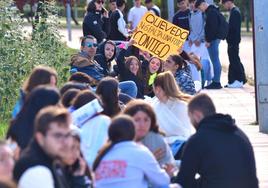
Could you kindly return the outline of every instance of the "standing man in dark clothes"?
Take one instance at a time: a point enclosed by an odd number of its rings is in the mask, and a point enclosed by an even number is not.
[[[235,6],[234,1],[235,0],[222,0],[222,3],[225,8],[229,11],[230,11],[229,24],[229,29],[227,38],[229,62],[230,62],[229,66],[228,75],[228,83],[225,87],[232,88],[241,88],[246,82],[246,78],[244,68],[239,56],[239,44],[241,40],[241,15],[238,7]]]
[[[116,0],[116,4],[117,8],[111,15],[110,20],[111,27],[109,37],[107,37],[111,40],[115,40],[126,41],[129,35],[126,27],[126,23],[124,19],[123,12],[125,8],[126,4],[126,1],[124,0]]]
[[[175,25],[177,25],[179,27],[187,30],[190,31],[189,21],[190,17],[190,9],[188,5],[188,0],[177,0],[177,7],[179,8],[178,12],[174,15],[172,23]],[[183,50],[187,52],[190,52],[190,48],[188,39],[188,37],[183,46]]]
[[[189,138],[184,148],[180,170],[175,180],[178,183],[183,187],[190,188],[258,188],[258,180],[256,174],[255,159],[253,149],[249,140],[245,134],[235,124],[235,122],[230,115],[225,115],[217,113],[214,105],[210,97],[205,94],[199,94],[190,101],[188,105],[188,113],[193,126],[197,129],[196,133]],[[200,176],[198,179],[195,178],[196,174]]]
[[[220,21],[220,13],[218,9],[219,8],[214,5],[210,5],[204,0],[197,0],[194,6],[203,12],[204,12],[206,17],[205,32],[206,47],[207,47],[211,61],[212,61],[214,72],[213,82],[209,85],[204,88],[209,89],[220,89],[222,88],[220,80],[221,74],[221,69],[222,69],[219,57],[219,48],[220,40],[218,36],[217,36],[219,31]]]
[[[116,5],[116,0],[109,0],[109,11],[108,14],[110,19],[112,13],[116,10],[117,6]]]

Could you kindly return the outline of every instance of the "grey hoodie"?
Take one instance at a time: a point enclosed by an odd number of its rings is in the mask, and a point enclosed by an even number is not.
[[[201,11],[197,10],[198,11],[191,11],[189,20],[190,30],[189,40],[194,41],[196,40],[203,41],[205,40],[204,28],[205,22],[204,17]]]

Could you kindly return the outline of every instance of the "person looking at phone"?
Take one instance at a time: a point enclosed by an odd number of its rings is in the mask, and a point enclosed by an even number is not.
[[[84,16],[83,24],[82,29],[83,27],[83,35],[85,36],[90,35],[94,36],[97,40],[98,43],[100,43],[105,39],[106,39],[110,29],[110,24],[109,20],[108,11],[103,7],[104,3],[104,0],[93,0],[88,4],[87,8],[87,12],[85,18]]]

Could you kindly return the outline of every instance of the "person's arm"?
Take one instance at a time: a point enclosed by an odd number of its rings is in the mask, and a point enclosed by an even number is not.
[[[215,40],[218,30],[220,23],[219,24],[219,20],[218,16],[219,17],[216,11],[217,10],[213,11],[212,11],[207,14],[207,16],[205,28],[205,32],[206,42],[210,43],[213,40]]]
[[[119,16],[119,17],[117,21],[118,27],[118,31],[123,34],[127,39],[128,37],[129,36],[127,31],[125,22],[123,18],[124,17]]]
[[[33,187],[40,188],[54,188],[54,180],[51,172],[47,167],[41,166],[37,166],[35,167],[29,168],[29,169],[25,171],[19,180],[18,184],[18,188],[35,188]]]
[[[172,22],[174,25],[178,26],[179,22],[178,24],[177,14],[175,14],[173,18]]]
[[[105,33],[106,33],[106,38],[110,32],[111,28],[110,21],[110,19],[106,17],[104,17],[102,18],[103,24],[102,28]]]
[[[179,184],[183,187],[189,188],[193,188],[197,187],[197,181],[195,178],[196,173],[200,172],[199,171],[200,161],[201,160],[200,147],[199,149],[200,143],[197,142],[196,135],[192,137],[191,137],[186,144],[183,153],[182,160],[179,172],[176,177],[174,181],[174,182]]]
[[[170,177],[169,176],[165,171],[164,169],[161,169],[158,163],[152,153],[146,148],[144,148],[147,152],[142,157],[142,159],[144,160],[140,161],[140,165],[144,166],[142,167],[144,171],[144,172],[147,179],[153,186],[159,187],[163,187],[169,185],[170,181]]]

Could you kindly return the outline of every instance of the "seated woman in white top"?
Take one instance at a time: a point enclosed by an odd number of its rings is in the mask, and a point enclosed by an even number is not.
[[[156,78],[153,87],[156,98],[152,104],[157,116],[157,119],[160,129],[163,130],[166,136],[166,140],[171,147],[174,156],[176,155],[180,148],[183,143],[191,136],[193,129],[191,125],[190,120],[188,116],[187,102],[192,96],[185,94],[180,91],[178,87],[174,77],[171,72],[167,71],[159,74]]]
[[[163,170],[162,170],[154,157],[150,151],[144,146],[133,141],[135,136],[135,130],[134,123],[131,117],[126,115],[119,115],[113,119],[108,132],[109,140],[99,153],[93,165],[93,170],[95,173],[95,188],[117,188],[121,187],[134,188],[147,188],[149,183],[155,187],[168,187],[170,179],[167,173]]]
[[[81,149],[84,156],[87,162],[88,166],[92,167],[94,161],[100,148],[104,145],[108,138],[108,128],[110,124],[111,121],[109,117],[105,115],[99,114],[98,113],[90,117],[86,118],[85,117],[86,121],[78,125],[76,125],[80,128],[81,136]],[[85,105],[90,102],[96,99],[98,99],[98,96],[94,93],[88,90],[82,90],[84,91],[80,91],[73,101],[73,109],[78,110]]]

